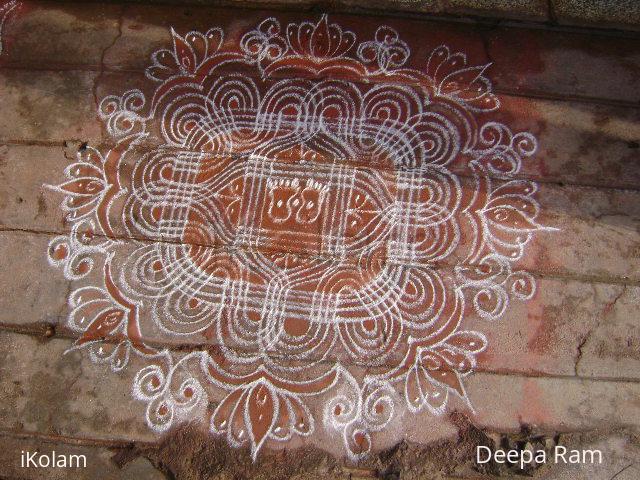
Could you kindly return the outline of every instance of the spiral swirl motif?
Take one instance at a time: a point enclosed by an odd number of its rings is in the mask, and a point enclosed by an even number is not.
[[[79,285],[70,297],[69,327],[80,333],[75,347],[88,349],[92,359],[122,371],[134,355],[147,363],[135,377],[133,395],[147,404],[147,423],[159,432],[184,419],[206,418],[213,434],[224,435],[232,446],[249,445],[255,458],[262,446],[313,434],[320,411],[325,429],[339,431],[349,456],[359,459],[373,448],[375,433],[399,418],[402,410],[442,415],[452,397],[470,402],[463,385],[488,342],[484,334],[459,328],[463,319],[498,319],[512,300],[526,301],[535,295],[535,280],[528,272],[513,270],[535,232],[541,230],[535,183],[515,178],[525,160],[536,152],[536,139],[527,132],[514,133],[502,123],[477,121],[500,106],[482,66],[468,66],[465,55],[439,45],[421,70],[407,67],[411,49],[391,27],[380,27],[372,39],[358,43],[355,34],[321,16],[320,21],[283,25],[269,17],[232,46],[220,28],[180,35],[172,30],[172,47],[154,53],[146,77],[157,85],[150,101],[139,89],[105,97],[98,112],[116,146],[106,153],[87,147],[65,171],[66,181],[53,188],[65,196],[62,207],[73,227],[70,235],[55,238],[49,246],[49,261]],[[209,347],[184,353],[172,347],[182,343]],[[308,402],[315,396],[324,405],[319,411]]]

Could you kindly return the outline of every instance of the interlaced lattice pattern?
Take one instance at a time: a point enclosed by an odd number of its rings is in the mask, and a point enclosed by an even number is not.
[[[141,90],[104,98],[99,113],[116,145],[105,154],[89,147],[65,172],[68,180],[55,188],[66,195],[63,206],[73,227],[70,235],[58,237],[49,246],[50,261],[73,280],[102,278],[101,283],[79,286],[70,297],[69,325],[82,333],[74,348],[88,348],[93,359],[110,363],[115,371],[126,367],[133,352],[149,364],[137,373],[133,394],[148,403],[147,423],[161,431],[177,420],[205,414],[207,400],[219,403],[208,416],[212,433],[224,434],[233,446],[249,444],[255,457],[265,441],[284,441],[313,433],[318,412],[326,428],[341,431],[349,455],[356,458],[372,449],[372,434],[392,422],[402,404],[413,412],[444,413],[451,394],[469,402],[462,383],[488,342],[482,333],[459,329],[463,317],[500,318],[512,298],[527,300],[535,294],[535,282],[528,273],[512,269],[539,226],[535,183],[515,179],[523,160],[536,152],[535,138],[492,121],[477,121],[500,106],[484,73],[487,66],[469,66],[465,56],[440,45],[420,70],[406,67],[411,51],[394,30],[381,26],[373,39],[361,42],[324,16],[318,21],[282,26],[272,17],[244,35],[237,46],[225,41],[222,29],[173,35],[173,48],[155,52],[146,76],[157,85],[149,104]],[[205,341],[212,348],[179,354],[157,342],[177,339],[194,343]],[[323,412],[311,411],[307,399],[322,398]]]

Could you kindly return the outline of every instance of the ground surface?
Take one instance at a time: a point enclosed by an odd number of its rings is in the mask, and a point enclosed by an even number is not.
[[[633,479],[638,477],[640,244],[640,41],[630,32],[527,23],[498,26],[486,22],[329,15],[325,29],[321,14],[191,6],[44,2],[6,3],[0,62],[0,281],[4,293],[0,302],[0,477],[19,478],[477,478],[526,474],[541,478]],[[220,50],[241,53],[242,39],[273,15],[282,26],[309,21],[309,28],[328,33],[335,22],[377,51],[366,72],[353,49],[307,36],[296,59],[284,58],[274,73],[232,64],[210,75],[193,67],[212,55],[188,39],[188,32],[224,29]],[[475,446],[552,449],[556,445],[603,450],[603,465],[545,465],[538,468],[474,464]],[[21,450],[87,454],[88,469],[20,469]],[[379,86],[380,100],[372,108],[401,98],[400,120],[351,124],[358,99]],[[241,132],[257,116],[249,101],[266,98],[276,81],[294,79],[298,97],[275,96],[257,141]],[[496,122],[514,132],[528,132],[537,142],[536,152],[503,139],[480,155],[481,124]],[[278,105],[309,107],[331,95],[306,100],[321,85],[342,102],[291,123],[276,121],[296,113]],[[426,60],[441,45],[466,54],[469,67],[491,63],[487,71],[448,65],[437,72]],[[416,90],[445,127],[435,133],[409,115]],[[386,143],[383,153],[360,153],[353,145],[373,132]],[[212,362],[204,373],[166,363],[185,357]],[[238,378],[265,362],[273,361],[270,376]],[[417,152],[436,145],[443,153],[425,153],[438,167],[420,165]],[[189,121],[208,108],[213,120],[198,131]],[[370,398],[386,400],[354,408],[354,417],[339,423],[348,406]],[[295,432],[290,442],[274,441],[276,427]],[[328,308],[329,299],[355,292],[354,300]],[[369,379],[394,377],[394,394]],[[400,37],[375,36],[379,25],[389,25]],[[233,205],[259,212],[243,223]],[[387,291],[400,292],[396,311],[383,298]],[[346,177],[372,202],[362,207]],[[423,289],[423,303],[414,308],[406,298]],[[346,401],[336,405],[328,385],[341,389]],[[239,72],[231,86],[216,90],[212,85]],[[136,372],[158,365],[145,384]],[[194,84],[220,94],[211,103]],[[188,200],[188,216],[169,206]],[[468,218],[477,218],[487,228],[475,231]],[[135,88],[134,103],[117,102]],[[151,54],[168,48],[169,62]],[[167,156],[170,170],[141,167],[162,164]],[[282,277],[294,288],[276,290]],[[469,347],[473,340],[487,344],[485,350]],[[204,420],[185,427],[180,418]],[[92,228],[77,219],[88,212]],[[230,284],[243,286],[242,294],[227,289]],[[460,271],[485,265],[472,275]],[[261,68],[275,64],[265,56]]]

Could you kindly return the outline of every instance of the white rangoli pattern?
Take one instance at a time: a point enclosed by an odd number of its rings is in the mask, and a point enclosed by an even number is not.
[[[116,372],[126,366],[133,352],[149,362],[135,377],[133,396],[148,403],[147,423],[158,431],[205,411],[208,402],[218,405],[210,412],[210,431],[225,435],[232,446],[249,445],[255,458],[265,441],[286,441],[294,435],[309,436],[317,427],[308,398],[326,398],[322,415],[325,428],[341,431],[349,456],[357,459],[372,449],[372,433],[390,424],[402,401],[410,411],[443,414],[451,394],[469,402],[462,383],[488,342],[482,333],[459,329],[463,317],[500,318],[511,299],[528,300],[535,294],[535,282],[529,273],[512,269],[539,226],[534,182],[514,179],[524,159],[536,151],[536,139],[495,122],[477,123],[476,117],[499,108],[483,66],[468,66],[465,55],[441,46],[434,50],[421,71],[405,67],[411,51],[392,28],[379,27],[374,39],[358,43],[355,35],[322,17],[319,21],[282,26],[272,17],[244,35],[238,45],[226,45],[221,28],[181,36],[172,30],[173,48],[155,52],[146,76],[158,84],[150,104],[139,89],[103,99],[99,113],[116,145],[105,154],[87,147],[65,171],[67,181],[54,188],[66,195],[63,206],[73,230],[51,241],[48,258],[71,280],[93,279],[69,295],[69,326],[82,334],[73,348],[87,348],[95,361],[109,362]],[[186,352],[165,347],[173,337],[197,344],[207,345]]]

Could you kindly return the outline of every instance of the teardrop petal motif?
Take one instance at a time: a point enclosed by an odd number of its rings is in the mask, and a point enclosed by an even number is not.
[[[72,348],[86,350],[93,361],[107,363],[117,372],[139,360],[146,364],[134,377],[133,397],[147,404],[146,421],[158,433],[179,421],[210,414],[210,432],[224,437],[230,446],[250,448],[253,459],[269,444],[314,434],[316,408],[323,412],[324,426],[343,442],[346,455],[355,462],[373,450],[380,430],[395,431],[406,410],[419,415],[441,415],[471,401],[465,390],[466,377],[482,362],[489,338],[474,328],[499,319],[514,301],[530,301],[536,293],[535,276],[522,268],[533,237],[546,229],[535,183],[520,179],[522,168],[538,150],[534,135],[515,131],[489,117],[500,105],[489,78],[490,65],[472,63],[465,54],[440,43],[437,31],[423,38],[433,51],[423,59],[412,59],[411,47],[396,29],[376,24],[364,38],[323,16],[285,24],[273,16],[226,38],[222,28],[170,33],[170,40],[152,55],[146,74],[154,90],[136,89],[104,97],[97,108],[111,148],[103,152],[85,145],[51,189],[59,193],[70,232],[54,237],[47,247],[48,262],[74,284],[67,323],[78,339]],[[191,351],[161,347],[183,343],[199,346]]]

